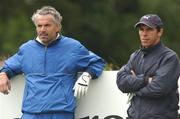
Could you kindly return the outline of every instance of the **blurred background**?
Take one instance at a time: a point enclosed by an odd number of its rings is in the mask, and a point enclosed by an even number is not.
[[[145,14],[154,13],[159,15],[162,19],[164,23],[164,32],[162,40],[169,47],[175,51],[180,55],[180,15],[178,15],[180,12],[180,0],[149,0],[151,1],[143,0],[0,0],[0,54],[1,60],[3,60],[17,52],[20,45],[25,42],[31,39],[36,37],[35,27],[32,22],[31,19],[32,14],[38,9],[45,5],[49,5],[54,7],[60,12],[63,17],[62,25],[63,29],[62,34],[69,37],[72,37],[78,40],[89,49],[105,59],[107,63],[106,70],[115,70],[119,69],[122,65],[126,63],[129,58],[130,54],[135,50],[140,47],[140,44],[137,30],[134,29],[134,25],[139,19],[139,18]]]

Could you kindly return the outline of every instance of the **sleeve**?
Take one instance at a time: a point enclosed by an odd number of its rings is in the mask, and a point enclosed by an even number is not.
[[[122,67],[117,74],[117,78],[116,83],[119,89],[124,93],[129,93],[134,92],[145,86],[145,78],[144,74],[140,74],[135,76],[133,74],[132,76],[131,70],[133,69],[132,64],[133,60],[133,56],[136,54],[133,53],[130,58],[127,64]]]
[[[138,91],[136,93],[137,96],[146,97],[156,98],[165,96],[172,91],[177,89],[177,84],[180,73],[180,68],[179,61],[176,54],[172,56],[167,58],[163,58],[165,59],[160,67],[155,73],[155,75],[151,78],[153,78],[152,82],[147,85]]]
[[[5,60],[4,64],[1,69],[1,72],[6,72],[6,73],[8,76],[10,78],[18,74],[22,73],[21,68],[21,62],[22,56],[20,52],[19,50],[19,52],[12,56],[6,60]]]
[[[98,78],[101,74],[105,66],[105,62],[104,59],[103,59],[94,53],[90,51],[88,51],[85,47],[81,45],[77,51],[76,49],[76,56],[78,59],[77,64],[77,68],[78,66],[79,71],[85,71],[89,73],[92,77],[92,79],[94,79]]]

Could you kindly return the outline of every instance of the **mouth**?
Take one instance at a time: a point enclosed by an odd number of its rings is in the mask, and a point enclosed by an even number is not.
[[[141,41],[142,45],[146,45],[149,44],[149,39],[141,39]]]
[[[39,37],[43,39],[47,39],[48,38],[48,34],[40,34]]]
[[[49,34],[43,33],[41,34],[39,35],[41,36],[47,36]]]
[[[150,40],[148,39],[141,39],[142,42],[148,42]]]

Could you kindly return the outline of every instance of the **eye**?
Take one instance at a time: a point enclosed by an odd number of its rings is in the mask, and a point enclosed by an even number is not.
[[[38,28],[41,28],[43,26],[41,25],[37,25]]]
[[[139,31],[143,31],[144,29],[145,28],[141,27],[140,26]]]

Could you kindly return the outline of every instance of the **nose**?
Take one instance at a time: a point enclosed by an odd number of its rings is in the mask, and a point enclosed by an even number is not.
[[[144,36],[147,35],[147,31],[145,30],[143,30],[139,33]]]
[[[40,31],[45,31],[46,29],[45,25],[44,27],[43,25],[40,29]]]

